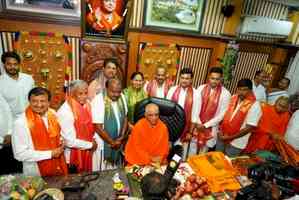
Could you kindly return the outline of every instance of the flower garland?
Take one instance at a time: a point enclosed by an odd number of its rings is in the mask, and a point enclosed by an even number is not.
[[[224,55],[223,58],[220,59],[220,62],[223,67],[224,83],[225,85],[229,84],[231,80],[233,77],[233,72],[235,68],[235,65],[237,61],[239,49],[239,45],[234,42],[235,41],[230,41],[228,45]]]

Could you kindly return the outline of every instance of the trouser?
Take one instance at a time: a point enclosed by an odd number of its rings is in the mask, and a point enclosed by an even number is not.
[[[239,156],[243,149],[240,149],[235,147],[230,144],[226,144],[221,140],[217,140],[216,147],[216,151],[220,151],[224,153],[228,156],[230,157],[234,157]]]
[[[17,161],[14,157],[11,144],[10,146],[5,146],[1,149],[0,150],[0,155],[2,165],[1,163],[0,167],[0,175],[8,174],[21,173],[22,173],[22,162]]]

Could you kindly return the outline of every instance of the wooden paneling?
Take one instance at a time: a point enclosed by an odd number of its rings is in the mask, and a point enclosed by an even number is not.
[[[193,87],[197,88],[197,87],[205,82],[211,56],[212,51],[211,49],[203,48],[199,48],[181,47],[181,52],[179,68],[178,72],[183,68],[191,68],[193,72],[194,76],[193,81]],[[176,82],[177,83],[179,82],[179,78],[180,74],[178,73],[177,73]]]
[[[168,44],[177,44],[181,49],[180,66],[186,65],[190,65],[196,73],[195,82],[196,86],[204,81],[205,79],[207,68],[209,66],[219,65],[219,59],[223,56],[225,49],[226,43],[219,40],[211,39],[192,38],[188,37],[153,34],[148,33],[130,32],[128,37],[129,43],[129,51],[128,74],[128,78],[137,68],[138,60],[139,44],[142,43]]]
[[[233,78],[230,83],[227,87],[230,91],[232,93],[234,93],[236,89],[238,81],[243,78],[248,78],[252,80],[254,77],[256,71],[262,69],[266,66],[269,56],[269,54],[265,53],[244,52],[239,52],[237,62],[234,70],[233,77]]]
[[[231,3],[235,8],[234,9],[233,15],[227,19],[225,25],[224,24],[224,29],[223,34],[231,36],[236,36],[237,34],[237,30],[240,24],[241,20],[242,10],[242,6],[245,0],[232,0]]]
[[[206,0],[206,5],[204,9],[203,10],[204,16],[203,14],[203,19],[202,23],[201,32],[203,34],[218,35],[222,33],[224,28],[224,26],[226,19],[222,13],[221,14],[221,10],[222,6],[227,4],[227,0]]]
[[[59,33],[70,36],[76,37],[80,37],[81,33],[80,26],[71,26],[55,24],[40,23],[23,21],[11,20],[0,19],[0,31],[8,31],[13,32],[22,31],[26,31],[31,32],[29,31],[48,32]]]

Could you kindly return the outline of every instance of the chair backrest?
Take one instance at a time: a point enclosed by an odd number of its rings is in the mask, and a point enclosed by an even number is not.
[[[145,110],[145,106],[150,103],[154,103],[158,105],[159,106],[160,114],[160,119],[165,123],[168,128],[169,134],[169,139],[172,143],[179,139],[184,129],[185,123],[185,113],[183,108],[178,104],[169,100],[160,98],[152,97],[145,99],[135,105],[134,120],[135,123],[140,119],[144,117]]]

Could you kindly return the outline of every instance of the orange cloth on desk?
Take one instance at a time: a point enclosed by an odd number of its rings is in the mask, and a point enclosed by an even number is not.
[[[289,112],[281,113],[277,113],[275,109],[275,105],[271,105],[264,103],[262,105],[261,103],[262,112],[262,116],[257,127],[254,131],[250,137],[248,144],[245,151],[246,153],[250,153],[254,152],[258,150],[272,150],[274,146],[273,145],[272,139],[269,137],[269,133],[274,133],[278,134],[283,137],[284,137],[290,117],[290,116]]]
[[[207,182],[212,192],[222,192],[225,190],[237,190],[241,188],[240,184],[238,182],[235,178],[236,175],[238,175],[238,171],[236,171],[225,157],[222,152],[210,152],[202,155],[190,156],[188,162],[191,167],[196,173],[198,175],[207,179]]]
[[[25,112],[29,129],[30,131],[33,144],[35,150],[46,151],[52,150],[60,146],[60,127],[57,119],[53,111],[49,110],[47,111],[48,125],[48,130],[43,121],[41,116],[33,112],[29,106]],[[63,154],[58,158],[53,158],[45,160],[39,161],[37,162],[41,176],[50,176],[67,175],[67,167],[65,159]]]
[[[150,123],[144,118],[137,122],[133,128],[128,140],[127,144],[125,148],[125,158],[127,162],[131,165],[137,164],[138,165],[147,165],[151,163],[151,159],[154,157],[160,156],[163,161],[167,157],[169,149],[168,139],[169,137],[167,127],[160,119],[155,127],[151,127]]]

